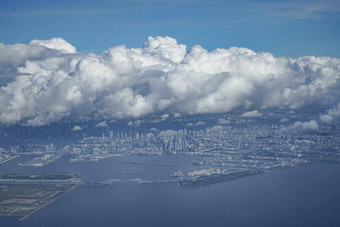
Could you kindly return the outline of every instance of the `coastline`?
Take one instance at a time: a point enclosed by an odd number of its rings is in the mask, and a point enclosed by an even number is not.
[[[28,214],[19,219],[19,221],[22,221],[26,219],[33,214],[45,207],[62,197],[67,194],[74,190],[82,185],[83,184],[78,184],[80,185],[75,185],[72,187],[70,189],[59,196],[45,204]]]

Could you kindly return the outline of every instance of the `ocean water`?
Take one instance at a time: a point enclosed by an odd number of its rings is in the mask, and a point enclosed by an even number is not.
[[[274,170],[269,172],[237,179],[232,181],[194,188],[182,188],[172,184],[141,184],[124,182],[99,186],[84,185],[64,196],[35,213],[23,221],[18,221],[18,217],[0,217],[0,226],[114,226],[240,226],[340,226],[340,164],[314,162],[301,166]],[[165,157],[157,157],[152,160],[148,157],[139,157],[136,163],[130,161],[136,157],[109,159],[94,163],[68,163],[67,158],[62,159],[50,165],[41,168],[21,167],[14,164],[21,160],[15,160],[0,166],[0,171],[21,172],[29,171],[40,172],[58,172],[63,171],[78,172],[87,181],[106,180],[112,178],[128,179],[138,177],[145,179],[149,177],[156,179],[167,179],[170,172],[187,165],[188,157]],[[162,163],[165,165],[152,165],[152,163]],[[174,165],[177,160],[178,166]]]

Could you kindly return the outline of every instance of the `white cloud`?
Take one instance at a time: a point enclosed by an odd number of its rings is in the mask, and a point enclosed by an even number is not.
[[[287,118],[283,118],[279,121],[283,123],[290,121],[289,120],[288,118]]]
[[[49,40],[34,40],[28,45],[23,44],[5,45],[0,42],[0,75],[6,73],[13,72],[17,72],[17,68],[24,65],[26,61],[32,61],[36,62],[43,61],[49,59],[58,59],[62,61],[76,53],[76,49],[72,45],[68,43],[64,40],[60,38],[54,38]],[[58,65],[56,69],[61,65]]]
[[[147,41],[146,41],[144,45],[144,49],[148,54],[160,56],[170,60],[175,63],[180,63],[183,59],[186,53],[186,46],[182,44],[178,45],[176,40],[170,37],[166,36],[164,37],[149,37]]]
[[[175,112],[173,116],[175,117],[173,118],[180,118],[182,115],[179,113]]]
[[[249,111],[242,114],[241,117],[260,117],[263,115],[261,113],[256,110],[252,111]]]
[[[107,123],[105,122],[107,121],[103,121],[99,123],[95,126],[98,127],[108,127]]]
[[[74,126],[72,130],[74,131],[78,131],[82,130],[82,127],[78,126]]]
[[[169,114],[165,114],[161,115],[161,121],[164,121],[169,118]]]
[[[320,118],[321,121],[327,123],[331,123],[334,119],[335,118],[331,115],[325,114],[326,115],[321,115]]]
[[[219,118],[217,121],[217,124],[222,124],[222,125],[226,124],[230,124],[231,122],[232,121],[223,118]]]
[[[211,53],[199,46],[195,46],[188,52],[186,46],[169,37],[149,37],[143,48],[128,48],[121,46],[109,48],[100,55],[92,54],[77,54],[73,46],[60,38],[43,41],[33,40],[30,44],[0,45],[0,75],[10,73],[16,75],[14,81],[5,85],[0,88],[0,123],[10,124],[17,123],[32,125],[42,125],[65,119],[78,120],[90,118],[108,120],[116,118],[137,117],[156,112],[167,112],[176,115],[208,113],[221,113],[231,111],[236,108],[246,109],[287,108],[295,109],[311,104],[333,104],[339,102],[340,92],[340,59],[325,57],[316,57],[310,56],[293,59],[284,57],[276,58],[271,53],[260,53],[244,48],[215,49]],[[261,116],[257,110],[242,115]]]
[[[334,119],[340,116],[340,101],[336,106],[328,110],[326,114],[320,116],[320,120],[323,122],[327,123],[331,123]]]
[[[308,122],[303,122],[299,121],[295,122],[293,126],[292,127],[293,129],[304,130],[309,130],[316,131],[320,128],[319,127],[316,121],[314,120],[312,120]]]
[[[139,126],[144,122],[141,120],[136,120],[134,123],[134,125]]]
[[[223,130],[223,126],[220,125],[216,125],[214,126],[209,130],[212,132],[213,132],[217,133],[222,131]]]
[[[30,45],[35,46],[42,46],[50,49],[57,50],[63,53],[76,53],[76,48],[71,45],[71,44],[60,38],[53,38],[49,40],[32,40],[30,43]]]
[[[199,121],[194,125],[197,126],[201,126],[206,124],[207,123],[203,121]]]

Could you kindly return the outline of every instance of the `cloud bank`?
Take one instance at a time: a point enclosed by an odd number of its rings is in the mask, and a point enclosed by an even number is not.
[[[250,117],[248,118],[257,117],[261,117],[262,115],[261,113],[256,110],[252,111],[249,111],[242,114],[241,117]]]
[[[0,123],[7,124],[43,125],[65,119],[105,119],[132,117],[137,117],[152,113],[190,114],[227,112],[239,108],[249,111],[271,108],[298,108],[311,104],[337,104],[340,87],[340,59],[308,56],[294,59],[285,57],[276,58],[270,53],[257,53],[249,49],[233,47],[226,49],[218,49],[210,52],[197,45],[188,50],[186,46],[169,37],[149,37],[142,48],[127,48],[123,46],[112,47],[100,54],[79,54],[73,46],[61,38],[46,40],[33,40],[28,44],[0,45],[0,74],[12,73],[16,74],[14,81],[1,87],[0,92]]]
[[[308,122],[303,122],[299,121],[295,122],[293,126],[292,127],[293,129],[310,131],[317,131],[319,128],[319,126],[315,120],[312,120]]]
[[[320,120],[323,122],[328,123],[330,123],[335,119],[340,116],[340,101],[336,106],[328,110],[326,114],[320,116]]]

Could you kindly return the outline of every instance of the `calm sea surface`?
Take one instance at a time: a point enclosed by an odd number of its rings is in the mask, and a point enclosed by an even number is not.
[[[116,183],[111,186],[96,186],[84,185],[64,196],[35,213],[23,221],[18,221],[18,217],[0,217],[0,226],[109,226],[238,226],[340,226],[340,164],[314,162],[303,166],[274,170],[270,172],[197,188],[181,188],[173,184],[162,185],[150,184],[140,184],[126,182]],[[45,173],[72,172],[79,173],[85,181],[90,182],[107,180],[111,178],[120,179],[131,179],[135,178],[150,179],[171,179],[170,175],[178,169],[190,169],[191,157],[181,156],[158,156],[154,157],[129,157],[108,159],[94,163],[69,163],[67,156],[50,165],[39,168],[27,167],[21,167],[16,164],[22,162],[25,158],[13,160],[0,166],[0,172],[41,172]]]

